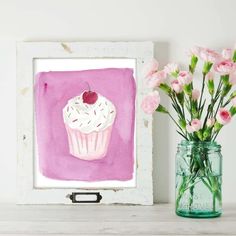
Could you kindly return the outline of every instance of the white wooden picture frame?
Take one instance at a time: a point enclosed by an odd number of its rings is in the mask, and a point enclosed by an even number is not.
[[[19,203],[26,204],[73,204],[69,196],[76,192],[83,193],[88,193],[99,192],[102,198],[99,204],[111,204],[115,203],[128,204],[136,204],[149,205],[153,204],[152,160],[152,117],[144,114],[140,108],[141,102],[148,89],[144,85],[145,81],[142,77],[142,71],[144,64],[148,62],[153,56],[153,44],[150,42],[71,42],[67,43],[57,42],[19,42],[17,45],[17,127],[18,153],[17,157],[18,161],[18,173],[17,178],[18,194],[17,198]],[[35,145],[34,114],[34,89],[35,61],[40,59],[51,60],[59,59],[63,60],[84,59],[114,59],[121,60],[121,68],[123,60],[129,59],[134,61],[134,75],[136,82],[136,93],[135,142],[135,180],[132,184],[124,186],[117,184],[115,189],[106,182],[106,187],[97,187],[93,185],[78,185],[74,182],[63,188],[63,185],[42,187],[35,184],[35,174],[37,150],[37,145]],[[69,63],[67,69],[71,66],[72,71],[74,65]],[[44,60],[43,65],[47,67]]]

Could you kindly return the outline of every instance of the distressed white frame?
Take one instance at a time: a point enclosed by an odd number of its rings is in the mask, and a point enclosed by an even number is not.
[[[17,44],[17,127],[18,153],[17,157],[18,161],[18,173],[17,178],[18,194],[17,198],[19,203],[28,204],[72,204],[71,200],[67,197],[73,192],[94,192],[94,189],[87,189],[75,188],[71,189],[65,188],[52,188],[42,189],[34,187],[34,132],[33,91],[34,75],[33,60],[36,58],[131,58],[136,59],[136,84],[137,88],[136,109],[136,188],[106,189],[96,189],[102,196],[102,201],[98,204],[114,204],[112,203],[153,205],[152,159],[152,117],[147,115],[139,108],[144,95],[149,91],[144,85],[144,81],[142,77],[142,68],[153,56],[153,42],[71,42],[67,43],[57,42],[21,42]]]

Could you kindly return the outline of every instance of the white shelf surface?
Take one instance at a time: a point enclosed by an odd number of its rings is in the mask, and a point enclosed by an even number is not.
[[[96,205],[74,205],[70,206],[66,205],[0,205],[0,235],[53,235],[141,235],[236,235],[236,205],[225,205],[222,217],[210,219],[196,219],[184,218],[176,216],[174,212],[174,206],[169,204],[159,204],[152,206],[130,206],[112,205],[108,206]]]

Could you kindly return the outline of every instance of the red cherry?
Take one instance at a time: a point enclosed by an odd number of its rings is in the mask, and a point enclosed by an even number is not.
[[[95,92],[89,91],[85,91],[82,96],[83,100],[83,103],[92,104],[93,104],[97,101],[98,97],[97,93]]]

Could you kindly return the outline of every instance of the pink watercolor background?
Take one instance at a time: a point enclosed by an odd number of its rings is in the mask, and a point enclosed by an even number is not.
[[[97,181],[108,180],[117,180],[124,181],[132,179],[134,170],[134,139],[135,111],[135,98],[136,94],[135,81],[133,77],[133,70],[128,68],[123,69],[115,68],[101,69],[81,71],[49,72],[41,72],[36,75],[35,80],[35,108],[36,130],[36,140],[38,148],[38,155],[40,172],[45,176],[52,179],[63,180]],[[111,100],[116,107],[117,111],[117,115],[114,123],[110,142],[107,154],[105,158],[100,160],[88,161],[81,160],[69,154],[69,150],[67,136],[65,126],[63,120],[62,109],[70,98],[80,95],[83,91],[89,89],[86,82],[88,82],[92,90],[97,92]]]

